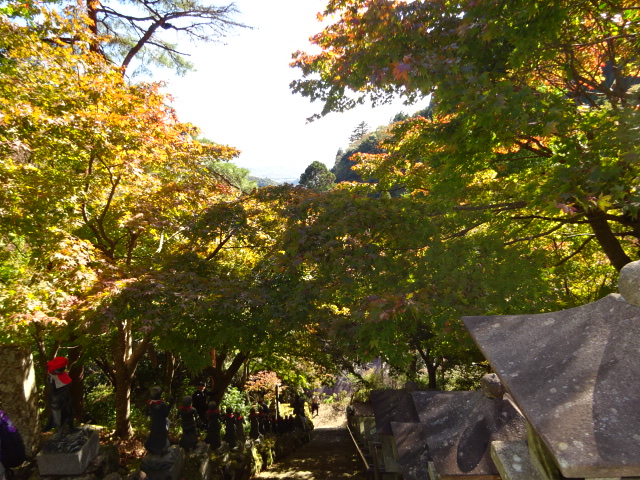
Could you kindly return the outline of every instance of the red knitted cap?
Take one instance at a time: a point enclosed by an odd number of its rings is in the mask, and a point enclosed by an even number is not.
[[[64,357],[55,357],[55,358],[47,362],[47,365],[49,373],[50,373],[55,370],[66,367],[68,363],[68,360]]]

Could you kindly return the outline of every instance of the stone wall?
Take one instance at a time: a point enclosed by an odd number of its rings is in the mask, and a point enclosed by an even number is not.
[[[33,358],[30,352],[15,346],[1,346],[0,351],[0,372],[2,372],[2,381],[0,381],[0,408],[8,414],[18,429],[22,436],[29,456],[33,455],[39,446],[40,430],[37,402],[37,395],[34,364]]]

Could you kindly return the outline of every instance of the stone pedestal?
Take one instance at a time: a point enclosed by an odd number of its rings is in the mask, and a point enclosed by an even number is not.
[[[532,452],[532,460],[551,458],[549,462],[540,465],[540,471],[558,469],[563,477],[596,479],[640,476],[640,416],[638,408],[638,387],[640,379],[640,306],[626,302],[625,298],[636,301],[634,295],[635,283],[621,277],[621,288],[627,296],[613,294],[590,304],[562,311],[533,315],[511,315],[462,318],[466,327],[536,434],[530,436],[529,448]],[[635,272],[639,268],[630,268],[629,275]]]
[[[496,480],[500,478],[491,456],[490,445],[493,440],[509,441],[526,438],[526,425],[524,420],[507,400],[489,398],[479,391],[437,392],[433,390],[412,393],[415,406],[424,429],[424,436],[429,454],[439,478],[443,480],[461,479],[466,478],[476,480]],[[430,470],[432,478],[434,473]]]
[[[428,467],[428,460],[429,456],[428,449],[424,448],[426,441],[423,425],[419,423],[403,423],[391,422],[391,427],[398,457],[398,462],[402,471],[403,480],[423,480],[429,478]]]
[[[210,449],[209,445],[203,442],[199,442],[195,448],[187,454],[182,475],[183,478],[191,480],[207,480],[211,478],[211,474]]]
[[[142,459],[141,469],[146,475],[148,480],[179,480],[182,471],[185,457],[184,452],[180,447],[173,445],[162,455],[148,454]]]
[[[64,437],[63,441],[68,445],[72,445],[70,452],[68,448],[59,449],[59,441],[55,440],[51,440],[45,444],[42,452],[36,456],[39,472],[41,476],[52,475],[79,475],[84,472],[91,461],[98,455],[99,445],[98,433],[90,430],[83,430]]]
[[[15,346],[1,345],[0,350],[0,372],[3,372],[3,380],[0,384],[0,403],[4,411],[8,414],[22,436],[28,456],[32,456],[39,447],[40,432],[34,364],[33,358],[30,352]]]

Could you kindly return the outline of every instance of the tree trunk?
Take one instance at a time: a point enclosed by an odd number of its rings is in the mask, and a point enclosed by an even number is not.
[[[138,343],[134,345],[133,340],[133,334],[132,321],[125,319],[117,321],[117,333],[115,343],[113,350],[115,369],[116,421],[116,437],[123,439],[129,439],[133,432],[130,420],[130,411],[131,389],[135,372],[138,364],[145,352],[151,340],[151,334],[147,333]]]
[[[424,362],[427,369],[428,377],[428,388],[433,390],[437,390],[437,372],[440,362],[436,361],[436,359],[430,355],[430,350],[424,350],[418,346],[417,350],[421,357]]]
[[[38,451],[41,443],[40,420],[38,410],[38,397],[36,383],[35,364],[30,350],[12,345],[0,345],[0,370],[2,374],[2,388],[0,388],[0,403],[3,409],[12,419],[19,431],[23,439],[28,458]]]
[[[38,355],[38,359],[37,363],[40,371],[42,372],[45,379],[44,388],[45,410],[44,408],[43,417],[48,418],[50,411],[50,406],[47,400],[50,395],[50,389],[49,382],[45,380],[48,373],[47,362],[56,356],[59,348],[59,341],[56,341],[50,357],[47,353],[44,342],[45,330],[39,323],[35,323],[35,332],[34,337],[37,345]]]
[[[430,363],[426,363],[426,366],[428,374],[428,388],[430,389],[437,390],[437,371],[438,365],[433,362],[428,362]]]
[[[131,437],[133,431],[130,420],[131,398],[131,388],[133,381],[133,376],[121,371],[120,369],[116,369],[115,405],[116,411],[116,423],[115,432],[117,437],[123,439],[127,439]]]
[[[598,242],[614,267],[619,271],[627,264],[632,261],[624,251],[620,243],[612,231],[607,220],[604,212],[599,210],[586,212],[586,217],[593,231]]]
[[[249,378],[249,362],[246,360],[243,364],[241,380],[241,382],[240,380],[241,384],[240,387],[243,391]]]
[[[176,359],[174,355],[169,351],[165,351],[165,378],[164,383],[166,387],[166,394],[167,396],[171,395],[172,391],[172,384],[175,372]]]
[[[217,355],[215,365],[210,366],[205,369],[205,373],[213,380],[213,386],[212,390],[213,394],[211,398],[219,404],[223,396],[235,375],[243,365],[245,361],[249,358],[249,354],[245,352],[238,352],[233,359],[230,365],[224,370],[224,360],[226,357],[226,353]]]
[[[77,345],[76,347],[69,350],[68,359],[70,365],[69,374],[72,380],[70,389],[70,393],[72,404],[72,408],[73,414],[76,420],[81,421],[84,415],[84,365],[81,359],[84,349]]]
[[[98,33],[97,18],[97,9],[99,6],[99,2],[95,0],[89,0],[86,2],[87,12],[87,17],[91,20],[89,27],[90,31],[95,35],[99,34]],[[91,52],[97,52],[98,50],[97,46],[94,41],[91,46]]]

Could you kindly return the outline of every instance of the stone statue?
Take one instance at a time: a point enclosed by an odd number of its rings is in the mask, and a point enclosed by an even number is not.
[[[251,407],[250,412],[249,418],[250,424],[250,431],[249,435],[251,439],[257,439],[260,434],[260,418],[259,413],[257,413],[255,408]]]
[[[144,445],[147,451],[153,454],[160,455],[166,452],[170,445],[168,434],[168,417],[172,402],[167,403],[161,398],[162,388],[155,386],[150,389],[150,398],[147,402],[147,414],[151,419],[151,424],[149,436]]]
[[[227,407],[226,412],[224,419],[225,426],[225,430],[224,441],[228,443],[230,450],[236,446],[236,421],[231,407]]]
[[[70,393],[71,378],[65,370],[68,363],[66,357],[56,357],[47,363],[48,373],[47,381],[49,386],[49,397],[50,415],[49,420],[43,431],[49,431],[54,428],[58,429],[53,437],[58,438],[75,431]]]
[[[291,406],[293,407],[293,413],[295,416],[299,426],[304,432],[306,429],[305,404],[305,400],[300,394],[296,393],[294,399]]]
[[[218,449],[221,445],[221,439],[220,435],[221,429],[221,416],[219,410],[215,401],[210,401],[207,413],[207,434],[205,440],[206,443],[210,445],[212,449]]]
[[[276,415],[272,415],[271,418],[271,432],[274,434],[279,435],[281,432],[280,423],[279,419]]]
[[[260,433],[263,434],[269,433],[267,431],[268,423],[269,409],[265,399],[263,397],[258,403],[259,421],[259,425]]]
[[[237,441],[240,445],[244,445],[246,438],[244,426],[245,424],[245,420],[240,411],[237,410],[234,415],[235,417],[235,427],[236,431],[235,433]]]
[[[481,386],[482,390],[486,397],[493,399],[502,399],[506,391],[498,376],[494,373],[487,373],[482,377],[481,382]]]
[[[192,405],[192,397],[186,395],[183,400],[183,405],[179,407],[182,425],[182,436],[179,445],[183,448],[188,451],[194,448],[198,443],[197,423],[199,418],[198,413]]]

